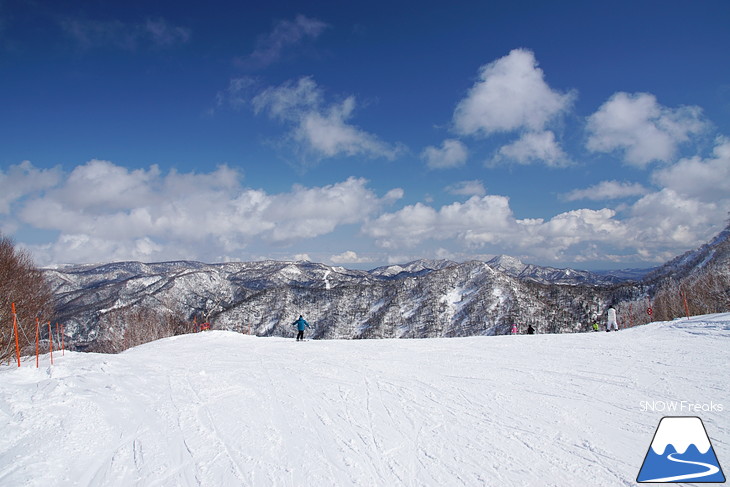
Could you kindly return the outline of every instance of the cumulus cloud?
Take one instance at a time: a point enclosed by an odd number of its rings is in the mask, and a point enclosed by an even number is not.
[[[355,97],[350,96],[339,102],[325,104],[323,92],[310,77],[303,77],[295,82],[289,81],[277,87],[270,87],[262,91],[251,100],[255,113],[267,113],[271,118],[291,126],[290,138],[307,153],[322,158],[344,155],[351,156],[360,154],[373,157],[382,157],[393,160],[402,149],[398,146],[392,146],[382,141],[377,137],[349,123],[356,107]]]
[[[683,159],[672,166],[655,171],[652,176],[654,182],[662,186],[675,191],[679,194],[707,202],[730,199],[730,139],[722,137],[717,140],[712,157],[705,159],[698,157]]]
[[[454,203],[437,208],[419,203],[407,206],[397,211],[383,214],[363,224],[363,233],[374,239],[377,245],[387,250],[402,253],[404,249],[431,248],[441,242],[448,242],[451,250],[465,249],[471,253],[519,255],[523,258],[546,262],[581,262],[594,260],[634,263],[640,261],[661,263],[706,241],[718,227],[717,222],[723,220],[730,206],[727,200],[722,203],[704,202],[683,196],[669,188],[646,194],[635,203],[624,210],[621,217],[615,209],[577,209],[558,214],[548,219],[517,219],[511,210],[508,198],[496,195],[475,196],[463,203]]]
[[[571,246],[579,244],[585,241],[610,243],[615,244],[626,238],[626,228],[624,224],[614,218],[616,214],[614,210],[605,208],[599,210],[583,209],[573,210],[559,214],[547,221],[532,225],[527,227],[529,231],[540,238],[546,245],[543,251],[550,253],[562,253]]]
[[[464,165],[468,157],[468,151],[465,145],[457,139],[447,139],[443,141],[441,148],[430,146],[426,147],[420,157],[425,160],[428,167],[435,169],[453,168]]]
[[[364,257],[360,256],[354,251],[349,250],[340,254],[331,256],[330,261],[335,264],[356,264],[372,262],[372,258]]]
[[[569,158],[556,141],[553,131],[543,131],[541,132],[528,132],[522,135],[520,139],[508,145],[501,147],[489,165],[494,165],[506,161],[514,161],[520,164],[526,165],[535,162],[543,162],[547,165],[553,167],[563,167],[570,163]]]
[[[413,246],[425,240],[441,240],[456,239],[468,244],[495,241],[506,238],[515,231],[516,225],[507,197],[489,195],[481,197],[475,196],[463,203],[457,202],[444,206],[437,210],[429,206],[419,203],[407,206],[393,213],[385,213],[363,226],[363,232],[376,239],[377,243],[384,248],[397,248],[401,246]]]
[[[324,21],[302,15],[297,15],[294,20],[280,20],[274,26],[272,31],[258,39],[255,50],[251,53],[247,60],[240,62],[257,67],[265,67],[278,61],[284,51],[307,40],[313,40],[319,37],[328,26]]]
[[[104,261],[124,259],[187,258],[223,259],[253,244],[285,245],[328,234],[341,225],[362,223],[377,213],[382,205],[389,204],[403,192],[396,188],[381,198],[368,188],[366,179],[353,178],[334,184],[317,187],[294,186],[289,192],[274,194],[243,187],[238,171],[224,165],[209,173],[163,173],[155,166],[145,169],[130,170],[107,161],[93,160],[48,181],[44,190],[29,194],[15,203],[17,218],[25,226],[58,232],[58,238],[53,242],[31,248],[43,263]],[[4,182],[12,186],[13,178],[39,172],[28,163]]]
[[[713,235],[707,233],[726,218],[728,209],[727,200],[723,203],[705,202],[683,196],[671,189],[664,189],[660,191],[648,194],[631,207],[631,215],[627,222],[632,231],[638,254],[644,259],[662,262],[672,258],[678,254],[677,249],[689,249],[704,243]]]
[[[28,161],[24,161],[18,165],[11,165],[6,172],[0,169],[0,214],[9,214],[11,210],[12,205],[30,195],[36,194],[56,185],[61,177],[61,172],[59,168],[47,169],[40,169],[36,168]]]
[[[262,217],[277,223],[266,236],[274,241],[281,242],[295,241],[304,238],[312,238],[332,232],[336,226],[361,222],[378,209],[382,202],[370,189],[366,188],[366,180],[352,177],[341,183],[313,188],[296,186],[288,193],[270,196],[270,203]]]
[[[506,56],[479,68],[479,79],[472,87],[465,98],[458,103],[453,116],[453,121],[456,132],[462,135],[489,135],[496,132],[507,132],[524,129],[535,131],[542,131],[548,122],[559,114],[567,110],[572,103],[574,95],[561,93],[551,89],[545,81],[543,72],[539,67],[532,51],[524,49],[515,49]]]
[[[588,200],[599,201],[639,196],[645,195],[649,190],[639,183],[633,183],[611,180],[609,181],[603,181],[597,184],[587,188],[574,190],[564,195],[563,199],[567,201],[574,201],[586,199]]]
[[[630,94],[622,92],[615,94],[588,118],[587,127],[589,134],[587,149],[596,152],[605,152],[622,151],[626,162],[639,167],[644,167],[654,161],[670,162],[674,160],[679,145],[690,140],[690,136],[702,132],[705,128],[700,107],[691,106],[674,109],[661,106],[653,95],[645,93]]]

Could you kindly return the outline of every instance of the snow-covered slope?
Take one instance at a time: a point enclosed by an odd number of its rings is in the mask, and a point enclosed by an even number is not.
[[[730,464],[730,390],[726,384],[730,353],[730,313],[642,326],[620,332],[414,340],[316,341],[300,343],[281,338],[260,338],[220,330],[165,339],[112,355],[55,352],[53,367],[45,355],[38,370],[33,359],[25,359],[22,367],[0,366],[0,486],[150,486],[371,485],[632,486],[662,415],[701,416],[722,465]],[[671,412],[647,409],[648,403],[700,408]]]
[[[410,277],[427,274],[432,271],[437,270],[456,265],[458,265],[456,262],[447,260],[435,260],[421,259],[402,265],[398,264],[380,267],[371,270],[369,273],[374,276],[388,278],[399,278]]]
[[[680,280],[694,273],[702,272],[708,269],[725,274],[730,273],[730,224],[725,229],[710,241],[695,250],[689,251],[675,258],[654,270],[646,276],[646,280],[655,282],[670,278],[676,280]]]

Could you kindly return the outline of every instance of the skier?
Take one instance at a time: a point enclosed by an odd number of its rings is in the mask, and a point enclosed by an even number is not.
[[[304,330],[310,326],[301,314],[299,317],[292,325],[297,327],[298,333],[295,341],[304,341]]]
[[[592,325],[594,333],[595,332],[599,331],[599,324],[596,322],[595,321],[593,325]]]
[[[529,326],[528,324],[527,334],[531,335],[534,334],[535,331],[531,324]]]
[[[512,335],[516,335],[518,333],[518,329],[516,324],[513,324],[511,329],[511,333]]]
[[[612,328],[614,331],[618,331],[617,317],[615,308],[613,306],[609,306],[607,313],[607,327],[605,331],[610,332]]]

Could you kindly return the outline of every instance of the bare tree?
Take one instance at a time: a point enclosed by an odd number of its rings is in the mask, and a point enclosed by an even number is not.
[[[670,320],[684,316],[688,313],[694,315],[723,312],[730,310],[730,275],[726,272],[711,269],[707,269],[702,273],[686,278],[679,282],[672,279],[665,283],[657,292],[655,298],[655,306],[659,312],[657,316],[658,320]]]
[[[0,235],[0,363],[7,361],[15,354],[11,307],[14,302],[16,306],[20,349],[27,349],[35,344],[35,323],[36,317],[43,321],[50,320],[53,312],[53,298],[51,288],[41,273],[35,266],[30,255],[27,251],[16,248],[14,243],[10,238]]]
[[[127,349],[156,340],[191,332],[189,324],[181,315],[165,310],[138,307],[134,308],[128,307],[114,310],[107,313],[101,318],[99,323],[101,334],[95,345],[90,347],[90,351],[105,353],[119,353]]]

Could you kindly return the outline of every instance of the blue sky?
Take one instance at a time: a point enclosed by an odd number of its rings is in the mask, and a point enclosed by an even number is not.
[[[730,207],[730,5],[727,1],[535,2],[269,2],[265,5],[237,2],[0,1],[0,231],[31,251],[39,265],[115,261],[304,259],[362,269],[421,258],[482,259],[505,253],[535,264],[592,269],[653,266],[707,241],[726,226]]]

